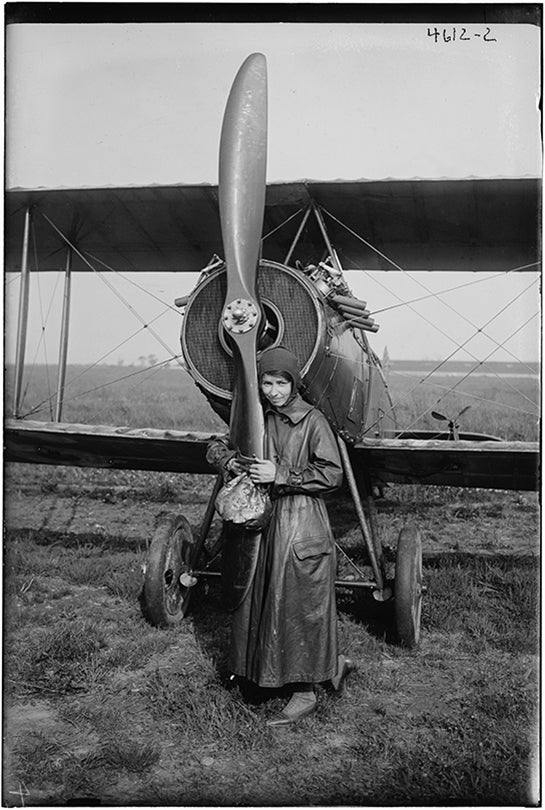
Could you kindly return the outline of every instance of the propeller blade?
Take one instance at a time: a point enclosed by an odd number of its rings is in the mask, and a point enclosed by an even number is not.
[[[255,355],[255,339],[249,338],[239,339],[234,345],[235,374],[233,388],[233,397],[231,405],[230,426],[230,443],[244,455],[251,456],[263,457],[264,443],[264,422],[262,406],[260,402]]]
[[[251,54],[245,61],[237,73],[226,106],[221,135],[219,163],[219,201],[222,236],[227,272],[227,287],[224,307],[221,320],[233,351],[234,379],[230,421],[230,438],[232,445],[245,455],[263,456],[264,425],[258,385],[256,360],[257,340],[264,317],[257,293],[257,271],[264,214],[266,183],[267,123],[267,81],[265,57],[261,54]]]
[[[468,410],[471,408],[471,405],[467,405],[460,411],[456,418],[456,421],[461,416]]]
[[[234,298],[255,295],[256,269],[259,256],[265,202],[267,143],[267,78],[265,57],[261,54],[252,54],[243,63],[236,76],[226,106],[221,135],[219,163],[219,203],[224,255],[228,271],[228,289]]]
[[[447,417],[435,411],[431,411],[431,416],[435,419],[441,421],[447,421]]]

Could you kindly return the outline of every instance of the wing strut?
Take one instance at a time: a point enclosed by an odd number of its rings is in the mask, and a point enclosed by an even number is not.
[[[296,234],[286,255],[283,263],[288,266],[296,246],[298,243],[305,226],[308,220],[311,210],[311,205],[308,205],[306,209],[303,217],[299,226]]]
[[[28,254],[31,214],[29,206],[25,213],[21,268],[21,283],[19,295],[19,303],[17,333],[15,369],[15,382],[13,412],[13,417],[18,418],[20,411],[27,331],[29,302],[29,284],[30,278],[28,262]]]
[[[313,201],[312,205],[315,216],[332,261],[334,266],[339,272],[343,271],[339,258],[329,238],[329,236],[320,208]]]
[[[61,330],[58,365],[57,390],[57,397],[55,415],[55,422],[62,422],[62,413],[67,361],[69,328],[71,293],[71,277],[72,249],[68,247],[67,252],[65,270],[65,277],[61,326]]]

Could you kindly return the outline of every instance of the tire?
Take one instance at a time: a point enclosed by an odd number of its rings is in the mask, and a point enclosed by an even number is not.
[[[414,648],[419,643],[422,597],[422,555],[420,534],[416,526],[410,524],[401,530],[398,540],[396,558],[396,570],[394,586],[395,604],[395,621],[398,638],[400,643],[407,648]]]
[[[143,592],[143,613],[150,623],[158,627],[167,627],[178,624],[187,613],[192,587],[186,587],[180,583],[180,575],[192,570],[196,564],[195,553],[196,545],[191,528],[185,517],[177,516],[158,526],[154,535],[148,554]]]

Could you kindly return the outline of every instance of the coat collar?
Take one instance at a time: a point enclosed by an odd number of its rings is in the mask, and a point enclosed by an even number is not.
[[[314,406],[308,403],[298,394],[282,409],[276,409],[268,402],[265,408],[265,412],[287,417],[292,424],[298,424],[310,411],[314,409]]]

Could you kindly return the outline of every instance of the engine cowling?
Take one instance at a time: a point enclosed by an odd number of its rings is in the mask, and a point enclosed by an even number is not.
[[[330,305],[324,292],[301,271],[272,261],[262,260],[259,265],[257,283],[259,297],[266,316],[266,323],[259,342],[259,351],[273,345],[283,345],[298,357],[302,371],[302,395],[322,411],[336,432],[348,442],[354,442],[366,435],[376,437],[395,429],[393,409],[378,360],[372,351],[362,330],[353,327]],[[182,352],[191,375],[221,418],[228,422],[233,378],[232,356],[221,321],[226,289],[226,271],[223,263],[204,274],[187,302],[181,333]]]

